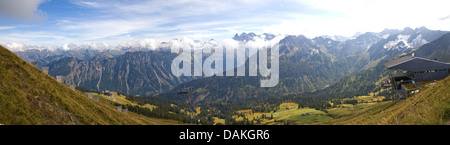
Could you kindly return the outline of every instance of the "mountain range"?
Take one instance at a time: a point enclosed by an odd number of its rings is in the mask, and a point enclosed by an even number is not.
[[[332,95],[347,94],[367,93],[376,88],[375,83],[383,73],[384,69],[382,63],[387,61],[396,55],[408,52],[429,42],[432,42],[448,32],[429,30],[423,27],[415,29],[406,28],[402,31],[385,30],[381,33],[366,33],[344,42],[335,41],[328,38],[318,37],[313,39],[309,39],[301,35],[297,36],[288,36],[280,41],[280,80],[278,86],[271,88],[259,88],[259,77],[213,77],[194,80],[180,85],[174,89],[166,93],[159,95],[159,97],[179,100],[183,100],[183,96],[176,95],[176,92],[182,91],[183,88],[190,87],[193,91],[193,96],[199,97],[195,100],[200,103],[214,103],[232,101],[240,101],[248,99],[273,97],[312,92],[321,92],[324,94]]]
[[[164,91],[168,91],[180,83],[189,81],[198,77],[177,77],[173,75],[170,69],[172,60],[177,56],[177,54],[164,51],[149,51],[145,52],[139,51],[137,52],[128,52],[123,55],[114,58],[106,59],[96,58],[89,60],[81,60],[72,57],[64,58],[46,65],[49,67],[49,75],[54,76],[64,76],[64,81],[68,84],[74,84],[88,89],[92,89],[97,91],[112,90],[126,94],[133,95],[139,95],[148,96],[158,94]]]
[[[415,29],[407,28],[402,30],[388,29],[378,33],[368,32],[343,41],[338,41],[322,36],[311,39],[301,35],[296,36],[292,35],[287,36],[279,41],[280,51],[280,82],[275,88],[259,88],[259,77],[213,77],[198,79],[201,77],[174,77],[170,71],[170,63],[176,55],[166,51],[124,52],[107,55],[92,55],[87,51],[80,53],[86,55],[74,55],[74,51],[65,55],[71,54],[74,58],[65,58],[60,55],[59,61],[50,61],[54,60],[50,57],[38,60],[43,62],[51,62],[46,65],[50,68],[49,74],[53,76],[60,75],[65,76],[66,82],[97,91],[112,90],[131,95],[150,96],[157,95],[161,97],[179,99],[175,94],[186,87],[192,87],[199,96],[199,100],[239,100],[245,98],[280,96],[296,93],[313,92],[332,86],[341,79],[364,70],[369,70],[397,55],[403,53],[407,53],[444,35],[446,31],[435,31],[423,27]],[[276,35],[266,33],[259,35],[251,32],[234,35],[233,39],[245,43],[257,39],[272,40]],[[25,58],[33,58],[33,55],[23,54]]]

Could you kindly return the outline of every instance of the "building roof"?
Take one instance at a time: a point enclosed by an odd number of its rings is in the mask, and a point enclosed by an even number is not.
[[[387,68],[392,69],[396,69],[414,72],[419,72],[423,71],[436,70],[446,69],[450,68],[450,63],[442,62],[419,57],[407,56],[394,60],[390,61],[384,64]]]
[[[394,60],[389,61],[384,64],[387,68],[389,68],[398,64],[400,64],[410,60],[414,58],[415,57],[409,56],[404,56],[406,57],[402,57]]]

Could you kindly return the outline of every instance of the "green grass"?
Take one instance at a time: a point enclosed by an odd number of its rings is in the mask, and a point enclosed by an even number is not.
[[[327,123],[336,124],[358,124],[381,125],[429,125],[448,124],[450,117],[450,102],[449,98],[450,94],[450,77],[447,77],[446,79],[438,81],[437,83],[431,86],[427,87],[423,87],[419,93],[412,96],[402,101],[395,104],[397,102],[391,102],[381,103],[373,107],[371,111],[367,111],[355,117],[351,118],[343,118],[338,120],[334,120]]]
[[[279,111],[289,110],[294,109],[298,109],[298,104],[290,102],[288,102],[280,104],[280,108]]]
[[[246,110],[240,110],[235,112],[239,114],[244,114],[247,119],[254,121],[261,118],[261,124],[272,125],[279,125],[288,123],[294,125],[310,124],[320,122],[329,121],[333,119],[324,112],[322,111],[311,108],[298,108],[298,104],[289,102],[281,104],[277,110],[269,113],[254,112],[250,109]],[[245,118],[242,117],[234,116],[232,117],[237,121],[241,121]],[[310,113],[310,116],[300,116],[307,113]],[[262,119],[262,115],[266,115],[266,119]],[[273,119],[269,118],[273,115]]]
[[[81,92],[72,90],[66,85],[58,82],[50,76],[41,72],[39,69],[32,66],[8,50],[0,46],[0,124],[6,124],[8,125],[15,124],[19,125],[24,124],[33,124],[37,125],[42,124],[125,124],[179,124],[175,121],[160,119],[150,118],[130,112],[127,114],[116,111],[116,107],[106,102],[101,101],[97,102],[87,97],[87,95]]]
[[[148,109],[152,110],[156,108],[158,107],[150,104],[146,104],[141,107],[143,107],[150,108]]]
[[[287,122],[290,124],[294,124],[298,125],[305,124],[309,124],[318,122],[329,121],[334,119],[328,116],[327,116],[325,112],[318,110],[310,108],[302,108],[298,109],[284,110],[278,111],[273,113],[274,118],[274,122],[269,124],[282,124]],[[307,114],[305,113],[309,113],[312,115],[308,116],[300,116],[303,114]]]
[[[340,107],[328,109],[328,114],[329,116],[334,118],[333,120],[325,122],[321,122],[317,124],[344,124],[351,121],[356,118],[367,113],[372,112],[376,112],[390,107],[396,103],[396,101],[386,101],[388,102],[372,103],[363,103],[355,105],[347,104],[343,106],[345,107]]]
[[[153,109],[158,107],[150,104],[140,105],[134,102],[129,101],[131,100],[126,99],[126,96],[117,94],[116,92],[110,92],[115,95],[111,98],[106,95],[102,94],[95,93],[89,92],[85,92],[86,95],[90,93],[92,93],[94,98],[99,98],[99,99],[107,102],[111,102],[111,104],[115,103],[125,105],[135,105],[147,108],[151,110],[153,110]]]
[[[342,104],[338,107],[327,109],[328,113],[328,115],[334,118],[341,118],[346,116],[350,116],[354,114],[354,113],[358,111],[363,110],[363,111],[369,107],[374,107],[371,105],[375,105],[378,103],[360,103],[355,105],[349,104]]]
[[[221,119],[217,117],[213,117],[214,121],[214,124],[219,124],[219,123],[223,125],[225,124],[225,119]]]

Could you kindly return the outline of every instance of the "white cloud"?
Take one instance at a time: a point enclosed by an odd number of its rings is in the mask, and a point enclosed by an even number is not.
[[[287,0],[282,1],[264,0],[232,0],[228,1],[218,0],[201,1],[197,0],[175,0],[171,1],[161,0],[146,1],[140,0],[113,1],[109,0],[70,0],[75,6],[67,10],[75,10],[62,13],[44,26],[34,26],[24,29],[17,27],[14,32],[0,34],[0,41],[9,42],[27,42],[42,45],[62,45],[70,42],[78,44],[82,43],[103,41],[114,42],[115,46],[122,42],[126,46],[132,45],[142,47],[155,48],[156,44],[142,40],[149,38],[168,41],[174,38],[191,37],[200,34],[204,35],[204,38],[222,40],[242,31],[261,33],[304,35],[308,37],[313,37],[321,35],[338,35],[351,36],[356,32],[377,32],[386,28],[399,29],[406,27],[416,27],[425,26],[430,29],[441,30],[450,30],[450,25],[448,9],[449,2],[434,0],[425,1],[407,0],[398,0],[394,1],[386,0],[302,0],[295,1]],[[0,0],[0,14],[12,17],[24,18],[40,16],[41,12],[38,6],[46,0]],[[0,30],[12,29],[14,27],[0,26]],[[79,10],[78,14],[73,14]]]
[[[141,40],[134,40],[126,42],[122,42],[115,47],[109,47],[112,49],[120,49],[118,50],[128,49],[128,51],[142,51],[155,50],[163,46],[160,44],[164,41],[153,39],[143,39]]]
[[[100,7],[101,4],[99,2],[87,1],[73,1],[73,3],[81,6],[90,7]]]
[[[0,26],[0,30],[3,30],[16,28],[17,27],[9,26]]]
[[[74,35],[82,41],[88,41],[109,40],[120,37],[122,35],[132,35],[133,37],[146,38],[142,35],[161,37],[156,35],[165,35],[164,38],[177,38],[188,35],[194,35],[197,33],[212,33],[216,31],[226,32],[231,31],[236,32],[236,29],[219,29],[233,25],[235,26],[244,20],[231,20],[228,18],[221,18],[228,16],[236,17],[245,16],[242,12],[255,8],[261,5],[265,5],[267,1],[260,0],[256,1],[252,0],[234,0],[230,1],[214,0],[209,1],[189,0],[177,0],[171,1],[161,0],[149,1],[131,0],[127,1],[83,0],[72,0],[71,2],[77,5],[86,7],[93,11],[90,17],[85,19],[69,18],[66,20],[57,20],[57,28]],[[209,20],[213,18],[217,20]]]
[[[439,20],[444,21],[450,19],[450,15],[449,15],[447,16],[446,16],[439,18]]]
[[[46,1],[47,0],[0,0],[0,16],[2,15],[8,17],[14,18],[20,20],[28,21],[32,21],[32,20],[40,22],[45,18],[45,14],[38,9],[38,6],[42,3]]]
[[[194,39],[188,37],[184,37],[180,39],[174,39],[167,41],[159,39],[150,39],[148,38],[144,39],[124,41],[115,45],[115,41],[111,42],[99,42],[77,43],[79,44],[71,43],[65,43],[59,46],[55,45],[46,45],[42,46],[30,45],[14,42],[9,42],[1,44],[10,50],[14,52],[23,51],[31,49],[43,50],[46,49],[53,51],[56,50],[67,50],[86,49],[90,49],[102,51],[109,50],[137,51],[149,51],[158,50],[161,48],[168,50],[172,48],[182,48],[197,49],[218,48],[222,48],[233,49],[238,48],[259,49],[265,47],[271,47],[277,43],[286,36],[282,35],[277,35],[274,39],[270,40],[264,40],[264,38],[255,37],[253,40],[246,42],[237,41],[232,39],[226,39],[218,41],[213,40],[203,41],[196,39],[202,37],[194,37]]]
[[[14,42],[8,42],[6,43],[1,45],[13,52],[23,51],[32,49],[41,50],[48,50],[52,51],[58,49],[60,49],[60,47],[51,45],[45,46],[26,45],[26,44]]]
[[[64,20],[58,21],[57,28],[64,32],[74,35],[71,37],[76,37],[80,41],[95,41],[105,39],[109,39],[123,35],[128,35],[132,33],[151,30],[155,30],[160,29],[156,26],[167,21],[167,19],[163,18],[152,18],[154,19],[136,18],[133,17],[129,18],[115,18],[96,20]]]
[[[168,17],[175,17],[198,16],[209,15],[229,13],[232,14],[231,12],[239,10],[240,11],[249,9],[254,8],[261,5],[267,4],[267,0],[229,0],[225,1],[221,0],[210,0],[206,1],[200,0],[155,0],[151,1],[135,1],[117,2],[104,2],[104,7],[114,8],[106,10],[107,12],[120,13],[121,15],[126,14],[152,14],[157,13],[163,16]]]
[[[3,45],[4,47],[9,49],[11,51],[15,52],[20,51],[24,51],[25,46],[24,44],[12,42],[13,43],[7,43]]]
[[[248,48],[259,49],[259,48],[272,47],[277,43],[284,38],[285,38],[285,35],[277,35],[276,37],[270,40],[265,40],[264,38],[254,37],[254,39],[253,41],[249,41],[244,45]]]
[[[311,37],[322,35],[339,35],[350,36],[357,32],[379,32],[386,28],[399,29],[406,27],[418,27],[425,26],[425,27],[437,30],[450,30],[450,22],[440,21],[438,20],[448,16],[448,5],[450,5],[450,1],[436,0],[421,1],[419,0],[350,0],[302,0],[301,2],[311,6],[314,9],[327,11],[330,14],[317,16],[318,15],[299,15],[297,18],[289,20],[284,20],[277,24],[263,27],[264,31],[275,33],[292,34],[302,34]]]

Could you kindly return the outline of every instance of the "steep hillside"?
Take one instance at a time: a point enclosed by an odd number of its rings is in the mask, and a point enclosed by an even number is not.
[[[378,65],[370,69],[364,70],[345,77],[336,82],[335,84],[322,90],[315,92],[316,96],[317,95],[327,96],[325,95],[334,96],[345,97],[354,96],[368,94],[368,93],[373,92],[380,89],[380,87],[376,85],[375,81],[376,82],[383,78],[380,77],[388,75],[388,71],[385,71],[385,67],[381,64]]]
[[[102,101],[98,102],[88,98],[86,95],[78,91],[73,91],[67,86],[58,82],[50,76],[43,73],[37,68],[30,65],[6,49],[0,46],[0,80],[2,80],[0,83],[0,124],[91,124],[176,124],[177,122],[169,120],[155,119],[146,117],[130,112],[127,114],[117,111],[115,106]]]
[[[450,52],[450,33],[447,33],[438,39],[434,41],[424,45],[412,53],[415,53],[415,56],[422,57],[430,59],[435,59],[440,61],[449,62],[450,62]]]
[[[450,114],[450,77],[447,77],[446,79],[438,81],[433,85],[426,85],[419,93],[412,96],[405,100],[398,102],[397,104],[380,106],[372,108],[372,110],[357,117],[347,120],[336,120],[330,123],[335,124],[414,124],[418,125],[427,124],[449,124]]]

